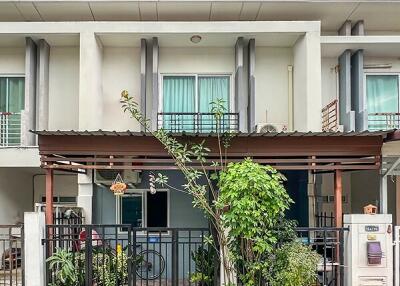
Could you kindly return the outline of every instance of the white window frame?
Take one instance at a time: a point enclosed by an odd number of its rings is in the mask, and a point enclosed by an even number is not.
[[[0,74],[0,78],[23,78],[24,80],[24,84],[25,86],[26,82],[25,74]],[[8,106],[9,100],[8,85],[7,83],[6,94],[7,94],[6,101],[6,109],[8,110],[0,110],[0,112],[8,112],[9,110]],[[25,90],[23,95],[24,97],[25,95]]]
[[[231,113],[235,111],[234,92],[234,81],[232,73],[160,73],[159,79],[160,85],[159,84],[158,112],[161,113],[163,112],[163,85],[164,77],[170,76],[195,77],[195,111],[193,112],[198,112],[199,107],[198,105],[199,101],[198,88],[198,81],[199,77],[229,77],[229,109],[226,113]]]
[[[397,106],[398,111],[396,112],[400,112],[400,72],[364,72],[364,81],[363,86],[364,92],[364,110],[367,110],[367,114],[369,114],[370,113],[367,108],[368,107],[367,100],[368,102],[367,93],[367,76],[381,75],[396,76],[398,77],[398,108]]]
[[[118,224],[122,224],[122,214],[121,209],[122,211],[121,202],[123,197],[134,196],[141,196],[142,198],[142,228],[146,228],[147,226],[147,193],[151,193],[149,189],[127,189],[124,195],[116,197],[116,223]],[[167,228],[170,227],[170,190],[168,189],[157,189],[157,192],[167,192]],[[145,235],[147,231],[142,231],[137,233],[140,235]],[[124,230],[119,229],[119,233],[127,233],[127,231],[122,231]],[[168,232],[164,233],[168,235]]]

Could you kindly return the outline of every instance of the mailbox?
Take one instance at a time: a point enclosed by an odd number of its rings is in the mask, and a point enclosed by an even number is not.
[[[344,278],[346,286],[351,286],[360,285],[365,286],[369,285],[374,286],[378,285],[393,286],[393,243],[391,227],[392,219],[391,215],[381,214],[355,214],[344,216],[344,226],[350,229],[344,241]]]

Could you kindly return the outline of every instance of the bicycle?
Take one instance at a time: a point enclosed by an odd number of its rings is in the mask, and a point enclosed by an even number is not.
[[[144,280],[154,280],[158,278],[162,275],[165,270],[165,259],[158,251],[145,249],[140,251],[136,256],[136,269],[135,271],[138,277]],[[136,247],[141,249],[141,245],[137,243]]]

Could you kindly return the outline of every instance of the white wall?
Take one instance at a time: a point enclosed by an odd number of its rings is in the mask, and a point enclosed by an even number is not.
[[[382,72],[380,73],[391,72],[400,73],[400,58],[384,57],[375,57],[365,56],[364,61],[364,65],[383,64],[390,64],[393,66],[390,68],[386,69],[369,69],[363,71],[365,72]]]
[[[80,35],[80,46],[79,85],[79,130],[97,130],[102,128],[103,116],[103,102],[102,79],[102,57],[103,49],[101,41],[98,38],[93,32],[82,32]]]
[[[160,47],[159,70],[160,73],[225,73],[234,74],[235,64],[234,48],[166,48]]]
[[[65,130],[78,129],[79,107],[78,109],[79,99],[79,47],[51,47],[50,50],[49,73],[49,130]]]
[[[26,211],[32,211],[33,207],[32,178],[31,174],[20,168],[0,168],[0,209],[1,213],[0,218],[0,224],[14,224],[19,222],[23,222],[23,213]]]
[[[289,99],[288,90],[289,86],[288,67],[293,64],[293,59],[292,48],[270,47],[256,47],[255,83],[255,119],[256,123],[263,122],[289,124],[288,120],[289,114]]]
[[[298,131],[321,131],[321,110],[322,106],[321,87],[321,49],[319,32],[308,32],[297,40],[294,46],[294,70],[293,74],[294,100],[294,129]]]
[[[140,127],[136,120],[130,118],[128,114],[124,114],[120,102],[120,95],[122,90],[128,90],[129,94],[134,97],[140,107],[140,48],[115,48],[105,47],[103,50],[103,72],[102,76],[103,90],[103,129],[108,130],[126,131],[127,130],[139,131]]]
[[[69,196],[69,197],[78,195],[78,190],[77,175],[69,174],[54,174],[54,196]],[[40,203],[43,196],[45,196],[45,174],[37,175],[33,178],[34,186],[34,203]],[[32,182],[32,179],[29,181]]]
[[[322,106],[325,106],[337,98],[338,87],[337,84],[337,74],[335,68],[338,64],[337,58],[322,58],[321,65],[321,73],[322,95]]]
[[[0,75],[5,74],[9,75],[10,74],[20,74],[24,75],[25,73],[25,48],[14,47],[12,48],[0,48]]]

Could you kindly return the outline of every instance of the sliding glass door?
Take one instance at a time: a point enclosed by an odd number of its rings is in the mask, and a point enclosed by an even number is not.
[[[218,99],[222,99],[225,108],[225,112],[229,112],[230,98],[230,76],[222,75],[185,75],[181,76],[169,75],[163,76],[162,98],[163,128],[175,132],[187,131],[188,132],[208,132],[215,131],[216,123],[212,115],[207,115],[207,113],[211,113],[212,103]]]
[[[399,75],[380,74],[366,75],[366,88],[368,119],[369,130],[376,130],[398,128],[399,124]]]

